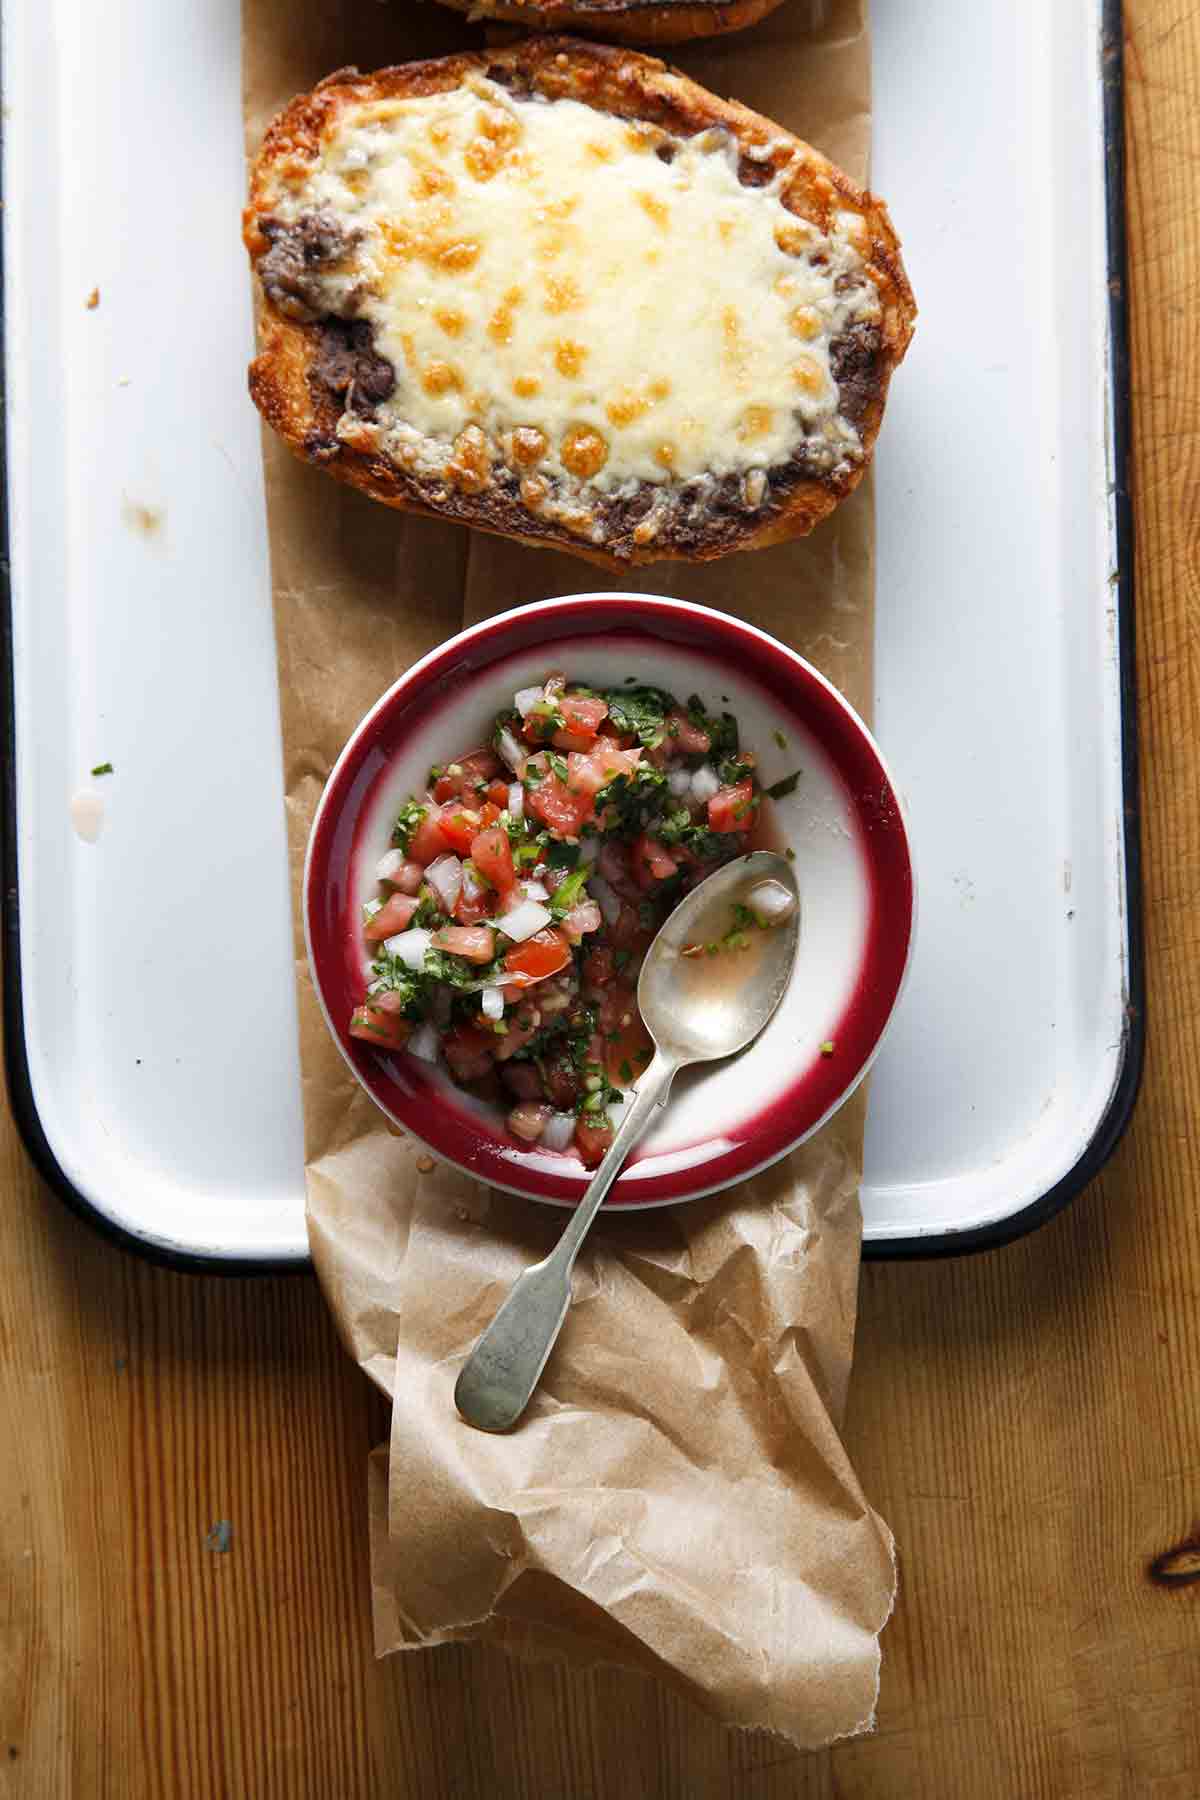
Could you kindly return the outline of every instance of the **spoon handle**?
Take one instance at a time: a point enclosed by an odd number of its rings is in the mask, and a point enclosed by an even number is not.
[[[570,1302],[572,1269],[582,1241],[625,1160],[665,1102],[679,1063],[659,1049],[639,1082],[634,1100],[584,1195],[551,1254],[521,1274],[460,1372],[454,1398],[460,1415],[472,1426],[495,1433],[516,1424],[528,1403],[558,1335]]]

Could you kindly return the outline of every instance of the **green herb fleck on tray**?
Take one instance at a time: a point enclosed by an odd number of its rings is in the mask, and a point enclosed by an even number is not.
[[[111,761],[107,761],[93,767],[90,774],[94,777],[110,775],[114,773],[114,767]]]

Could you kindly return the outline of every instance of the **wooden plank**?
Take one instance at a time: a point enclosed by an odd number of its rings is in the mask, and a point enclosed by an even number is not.
[[[1193,1800],[1200,1791],[1200,1586],[1158,1587],[1148,1565],[1190,1535],[1200,1518],[1200,1061],[1194,1052],[1200,997],[1200,745],[1197,740],[1198,444],[1200,233],[1200,2],[1127,0],[1139,602],[1148,947],[1153,1018],[1144,1094],[1134,1127],[1101,1181],[1037,1238],[969,1263],[866,1268],[848,1435],[868,1491],[895,1528],[902,1551],[902,1600],[887,1633],[879,1733],[821,1756],[801,1757],[770,1741],[732,1736],[643,1679],[510,1664],[501,1654],[457,1648],[375,1664],[370,1653],[364,1521],[366,1452],[384,1431],[383,1409],[339,1349],[312,1280],[201,1280],[143,1267],[100,1242],[41,1190],[6,1118],[0,1126],[0,1444],[0,1794],[7,1796],[256,1796],[469,1800],[513,1796],[782,1800],[1003,1800],[1019,1796]],[[220,1520],[231,1526],[227,1550],[205,1542]]]

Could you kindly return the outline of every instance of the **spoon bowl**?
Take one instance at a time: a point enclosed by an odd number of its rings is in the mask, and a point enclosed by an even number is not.
[[[554,1251],[521,1275],[463,1367],[455,1387],[455,1404],[466,1422],[484,1431],[504,1431],[516,1423],[529,1402],[570,1304],[572,1268],[584,1238],[628,1154],[665,1107],[675,1074],[687,1064],[719,1060],[745,1049],[761,1032],[782,1000],[794,964],[799,932],[799,893],[787,860],[761,850],[736,859],[700,883],[679,905],[657,934],[646,956],[638,986],[639,1010],[656,1047],[654,1058],[638,1082],[632,1104]]]
[[[672,1052],[679,1066],[698,1061],[717,1060],[745,1048],[763,1030],[783,996],[794,964],[800,924],[800,898],[794,871],[784,857],[759,850],[716,871],[687,895],[660,929],[644,961],[638,985],[638,1008],[659,1050]],[[785,921],[771,929],[752,927],[741,933],[742,943],[735,948],[709,950],[729,934],[733,906],[748,904],[748,897],[764,882],[785,890],[793,905]]]

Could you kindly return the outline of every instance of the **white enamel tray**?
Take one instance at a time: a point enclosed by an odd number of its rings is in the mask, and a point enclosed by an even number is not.
[[[275,673],[257,418],[244,395],[251,301],[236,221],[242,188],[239,0],[117,0],[103,8],[3,0],[7,492],[10,560],[5,996],[10,1090],[29,1149],[69,1201],[148,1253],[238,1270],[305,1259],[300,1118]],[[888,413],[878,458],[877,733],[908,794],[922,897],[918,951],[907,991],[874,1077],[863,1196],[868,1254],[930,1254],[1002,1241],[1048,1216],[1103,1160],[1133,1104],[1141,1047],[1131,691],[1132,628],[1124,454],[1119,19],[1116,4],[1030,0],[876,0],[876,183],[892,205],[923,316]],[[76,835],[69,802],[92,766],[110,760],[103,831],[93,846]]]

